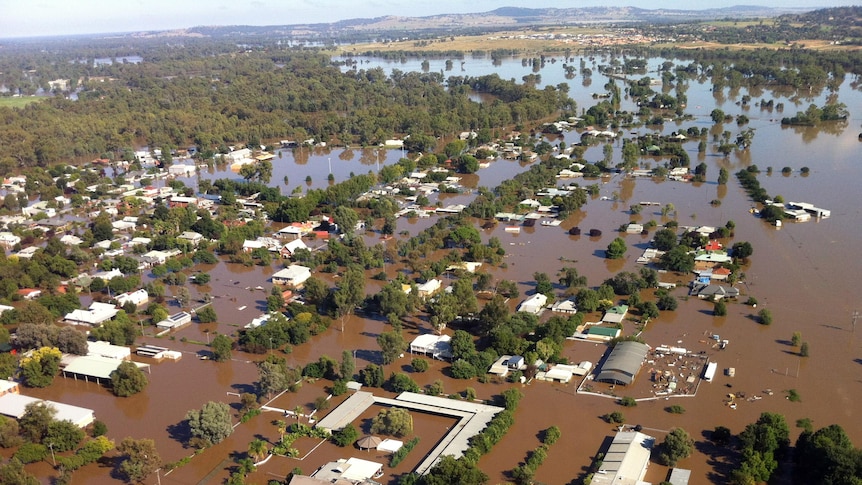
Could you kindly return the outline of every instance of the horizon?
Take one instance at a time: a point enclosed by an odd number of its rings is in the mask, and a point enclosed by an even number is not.
[[[294,0],[268,5],[266,0],[248,0],[244,2],[212,4],[210,0],[185,0],[181,2],[166,0],[137,1],[119,4],[109,0],[81,0],[74,2],[55,0],[38,0],[35,4],[19,2],[7,6],[5,14],[0,23],[1,39],[12,39],[98,35],[179,30],[205,26],[271,26],[333,23],[345,20],[374,18],[388,16],[419,17],[450,14],[472,14],[492,11],[499,8],[518,6],[511,0],[476,0],[466,5],[455,0],[441,0],[432,4],[417,5],[407,0]],[[849,5],[839,0],[764,0],[753,2],[742,0],[717,0],[707,7],[691,8],[690,2],[682,0],[669,0],[660,9],[686,10],[693,11],[742,6],[811,10]],[[644,0],[631,0],[607,3],[596,0],[557,2],[549,0],[540,0],[525,8],[540,8],[634,7],[649,10],[659,10],[654,3]],[[861,3],[857,1],[849,3],[850,7]]]

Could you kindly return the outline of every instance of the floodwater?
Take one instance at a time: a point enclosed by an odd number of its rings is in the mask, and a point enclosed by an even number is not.
[[[697,452],[678,466],[692,469],[692,483],[726,483],[733,452],[711,446],[708,432],[720,424],[737,433],[766,410],[786,415],[794,441],[800,430],[793,425],[801,417],[811,418],[816,428],[839,423],[858,447],[862,444],[860,420],[862,332],[855,334],[852,315],[860,306],[858,243],[862,237],[862,216],[855,188],[862,175],[858,138],[860,94],[844,82],[837,95],[852,110],[849,122],[820,128],[782,128],[776,119],[782,116],[734,104],[745,92],[712,94],[709,85],[691,82],[687,97],[694,120],[660,128],[663,134],[691,126],[712,127],[708,114],[716,106],[733,115],[747,113],[756,132],[751,150],[725,158],[713,153],[697,154],[697,142],[686,142],[693,165],[706,162],[708,183],[696,184],[614,176],[580,182],[600,185],[600,194],[560,226],[524,228],[519,235],[505,232],[503,223],[480,231],[484,240],[497,236],[506,250],[506,269],[483,267],[497,279],[517,281],[522,298],[533,291],[533,272],[547,272],[555,282],[560,268],[573,264],[593,287],[620,271],[638,271],[636,260],[650,236],[618,234],[616,229],[630,221],[667,223],[654,205],[634,217],[627,208],[644,200],[674,205],[680,226],[736,224],[734,241],[749,241],[755,250],[740,286],[741,300],[729,304],[727,317],[713,317],[711,303],[685,298],[686,288],[672,290],[680,300],[679,308],[650,322],[643,336],[651,346],[672,345],[706,352],[721,370],[736,367],[736,377],[718,375],[712,383],[701,383],[696,396],[644,402],[633,408],[622,408],[611,399],[575,394],[576,384],[529,383],[509,434],[479,464],[495,484],[511,479],[509,474],[539,443],[539,432],[555,424],[563,433],[536,474],[536,480],[559,485],[584,476],[591,461],[615,432],[600,416],[619,409],[629,424],[640,424],[660,442],[669,428],[683,427],[695,438]],[[50,388],[25,393],[95,409],[97,418],[107,423],[109,437],[118,441],[126,436],[153,438],[164,461],[175,461],[190,454],[181,423],[187,411],[214,399],[236,406],[239,393],[254,389],[258,356],[235,352],[231,362],[217,363],[197,359],[212,332],[232,334],[263,311],[271,284],[267,278],[278,267],[245,267],[224,262],[200,268],[214,277],[207,287],[189,286],[193,298],[212,294],[219,323],[186,326],[169,338],[144,337],[141,341],[184,351],[181,361],[153,363],[148,389],[140,395],[119,400],[99,385],[59,377]],[[291,190],[311,174],[314,186],[325,185],[330,157],[337,182],[350,174],[376,170],[378,152],[381,164],[394,162],[402,155],[396,150],[341,156],[342,149],[312,151],[307,157],[286,150],[274,163],[273,183]],[[221,483],[255,437],[277,440],[273,413],[266,413],[238,427],[232,437],[173,472],[159,476],[162,483]],[[830,219],[772,227],[748,213],[752,205],[732,175],[726,188],[715,184],[720,166],[733,173],[753,163],[763,170],[758,179],[770,194],[832,210]],[[356,351],[357,370],[381,360],[375,337],[390,327],[382,320],[352,316],[341,333],[339,323],[284,356],[296,366],[325,355],[338,358],[343,350]],[[298,465],[306,474],[330,459],[353,456],[382,460],[373,452],[342,450],[326,443],[301,463],[277,456],[254,474],[250,484],[282,477]],[[429,372],[411,375],[423,386],[442,378],[446,392],[463,392],[468,386],[476,389],[480,399],[491,399],[512,384],[454,380],[444,376],[445,363],[434,362]],[[493,186],[530,166],[499,159],[465,182],[468,187]],[[416,420],[421,444],[396,471],[386,468],[385,483],[419,461],[419,449],[434,444],[436,421]],[[281,397],[278,405],[288,409],[309,404],[326,392],[323,380]],[[567,342],[563,352],[572,361],[598,362],[606,349],[593,343]],[[822,104],[825,94],[769,93],[753,98],[777,96],[786,103],[785,117],[811,102]],[[395,240],[413,236],[437,219],[399,219]],[[94,464],[75,473],[76,485],[107,480],[110,468]],[[631,389],[617,387],[618,396],[649,397],[651,386],[646,368]],[[605,247],[619,235],[629,246],[623,261],[604,260]],[[405,324],[406,339],[432,331],[423,317],[411,317]],[[810,346],[811,357],[799,358],[788,342],[796,330]],[[583,108],[592,104],[590,88],[582,87],[577,77],[570,90]],[[740,401],[735,410],[722,403],[728,392],[762,396],[762,400]],[[762,326],[751,317],[761,308],[771,309],[775,323]],[[667,469],[653,462],[646,479],[655,483],[666,478]],[[568,228],[602,229],[602,237],[569,236]],[[711,348],[707,339],[714,333],[730,341],[725,351]],[[410,354],[386,367],[386,373],[408,370]],[[445,204],[470,202],[472,190],[461,195],[440,197]],[[597,161],[603,156],[600,145],[586,150],[586,160]],[[542,71],[543,83],[554,83],[552,70],[559,70],[560,62]],[[522,66],[514,61],[498,67],[509,77]],[[787,390],[796,389],[802,400],[796,403],[784,399]],[[664,409],[674,403],[685,407],[685,414],[670,414]],[[688,276],[665,274],[662,279],[687,284]],[[757,310],[741,303],[750,295],[760,301]],[[389,276],[401,269],[402,261],[386,266]],[[42,464],[33,468],[47,481],[49,470]],[[370,279],[366,290],[373,293],[382,283]],[[576,131],[564,135],[567,144],[579,140]],[[225,175],[216,170],[199,175],[214,178]],[[369,243],[380,242],[378,233],[368,233]],[[605,81],[596,74],[593,91]],[[634,325],[626,322],[624,333],[634,333]],[[790,176],[780,174],[785,165],[793,170]],[[812,170],[806,177],[799,173],[805,165]],[[738,133],[735,123],[721,128]],[[616,161],[622,144],[616,142]]]

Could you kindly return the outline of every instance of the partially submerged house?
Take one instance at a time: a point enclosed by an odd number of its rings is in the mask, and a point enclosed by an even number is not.
[[[289,286],[296,288],[301,287],[311,276],[311,269],[307,267],[299,265],[291,265],[275,273],[271,277],[273,284]]]

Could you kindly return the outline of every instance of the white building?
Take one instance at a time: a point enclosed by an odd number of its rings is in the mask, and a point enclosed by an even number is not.
[[[300,265],[291,265],[271,275],[272,277],[272,283],[280,285],[285,285],[295,287],[299,287],[307,280],[311,277],[311,269]]]
[[[119,311],[115,305],[98,302],[92,302],[89,308],[86,310],[77,309],[65,315],[64,319],[67,323],[79,325],[88,325],[96,327],[113,318]]]
[[[145,303],[149,300],[149,296],[145,289],[140,289],[133,292],[124,293],[115,297],[118,306],[124,306],[127,302],[131,302],[138,306]]]
[[[543,310],[547,303],[547,298],[544,294],[536,293],[536,294],[525,300],[519,305],[518,310],[519,312],[523,312],[535,314],[539,314]]]

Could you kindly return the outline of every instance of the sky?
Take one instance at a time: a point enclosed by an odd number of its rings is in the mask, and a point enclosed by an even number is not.
[[[503,6],[548,7],[567,8],[597,6],[631,6],[654,10],[659,4],[663,8],[696,9],[742,5],[753,5],[781,7],[819,8],[862,3],[858,0],[716,0],[697,2],[690,0],[574,0],[490,0],[436,0],[432,2],[421,0],[0,0],[0,38],[46,36],[175,29],[206,25],[282,25],[304,23],[325,23],[354,18],[369,18],[387,15],[422,16],[450,13],[473,13],[489,11]]]

